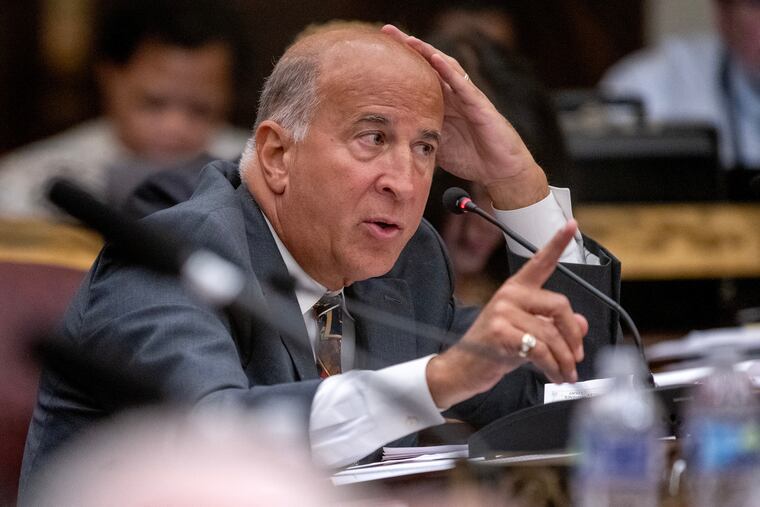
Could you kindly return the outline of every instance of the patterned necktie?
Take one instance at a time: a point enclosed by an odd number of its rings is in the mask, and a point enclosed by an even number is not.
[[[313,307],[319,330],[319,337],[317,345],[317,366],[321,379],[341,373],[341,350],[342,328],[342,294],[333,295],[324,295]]]

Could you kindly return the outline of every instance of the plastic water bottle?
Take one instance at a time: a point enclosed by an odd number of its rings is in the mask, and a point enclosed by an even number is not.
[[[758,423],[758,407],[748,375],[733,368],[740,358],[736,351],[726,346],[713,350],[711,362],[713,370],[698,387],[687,415],[687,440],[685,446],[690,504],[696,507],[711,506],[733,507],[758,505],[760,501],[756,484],[760,479],[760,429]]]
[[[573,485],[574,505],[582,507],[657,507],[659,497],[659,488],[663,468],[665,445],[659,440],[664,434],[659,408],[652,392],[641,387],[632,379],[639,378],[642,369],[639,356],[634,349],[623,347],[603,351],[599,358],[597,369],[600,377],[614,379],[613,386],[608,393],[591,398],[579,408],[574,417],[574,445],[580,453],[574,472]]]

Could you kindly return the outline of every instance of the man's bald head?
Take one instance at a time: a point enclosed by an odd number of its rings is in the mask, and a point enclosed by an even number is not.
[[[416,85],[438,86],[436,73],[418,53],[380,31],[379,27],[370,23],[347,21],[339,21],[320,26],[307,28],[285,52],[267,79],[260,97],[257,117],[253,130],[254,134],[262,121],[272,120],[289,130],[296,142],[303,140],[319,106],[326,97],[325,92],[330,82],[337,80],[345,84],[350,83],[350,78],[362,75],[363,69],[377,59],[392,58],[400,65],[407,65],[414,69],[419,80]],[[242,171],[254,153],[254,137],[250,138],[240,165]]]

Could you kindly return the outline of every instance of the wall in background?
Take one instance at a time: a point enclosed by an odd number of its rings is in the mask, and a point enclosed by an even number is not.
[[[644,4],[644,38],[647,45],[657,43],[669,35],[682,35],[713,31],[712,8],[713,0],[646,0]]]

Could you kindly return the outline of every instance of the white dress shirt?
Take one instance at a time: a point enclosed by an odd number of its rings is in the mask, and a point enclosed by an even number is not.
[[[341,352],[342,374],[326,378],[319,387],[314,397],[310,418],[310,436],[313,459],[317,464],[328,467],[341,467],[355,462],[384,444],[409,434],[444,422],[439,409],[435,406],[426,382],[426,365],[433,355],[373,371],[353,370],[355,351],[355,331],[353,318],[344,309],[342,347]],[[572,216],[569,190],[553,188],[545,199],[526,208],[508,211],[495,210],[496,218],[538,247],[543,246]],[[301,268],[282,243],[267,220],[289,274],[297,281],[296,295],[304,320],[314,352],[319,329],[311,307],[328,291]],[[579,233],[565,251],[561,260],[567,262],[598,264],[598,259],[583,248],[582,239]],[[527,252],[517,245],[515,253]],[[514,247],[512,240],[508,239],[510,249]]]
[[[53,136],[22,147],[0,158],[0,214],[11,217],[34,219],[60,219],[63,215],[46,197],[47,185],[53,177],[64,177],[75,182],[102,200],[107,200],[109,172],[128,167],[156,167],[155,163],[140,159],[123,145],[119,139],[112,123],[105,116],[97,119],[85,122]],[[206,149],[210,156],[226,159],[232,159],[239,156],[249,135],[246,131],[228,126],[223,126],[215,133]]]

